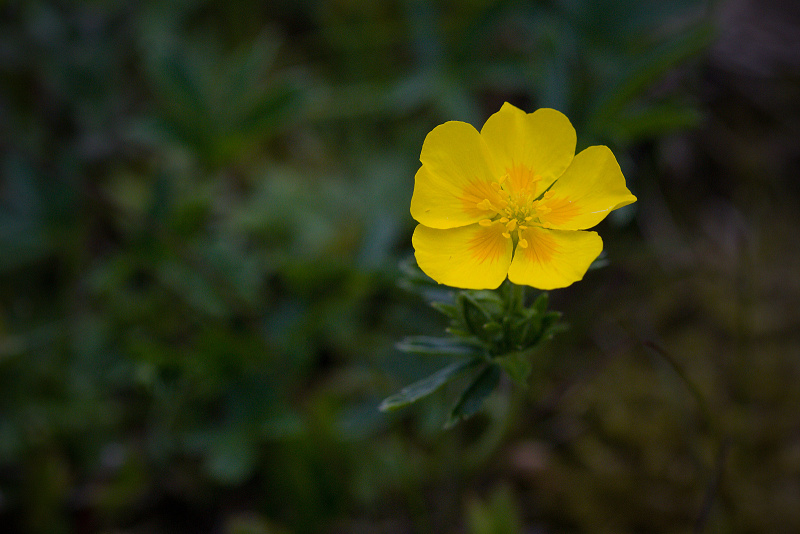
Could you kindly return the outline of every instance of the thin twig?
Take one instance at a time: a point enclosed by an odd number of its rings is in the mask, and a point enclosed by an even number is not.
[[[696,401],[703,415],[704,421],[708,428],[720,443],[711,479],[706,487],[705,493],[693,527],[693,534],[701,534],[704,530],[709,518],[711,510],[721,485],[725,462],[731,446],[730,438],[723,438],[716,424],[703,394],[697,386],[688,376],[684,370],[672,356],[664,349],[652,341],[644,341],[643,344],[657,353],[667,362],[681,379]]]
[[[713,505],[720,488],[724,471],[724,465],[730,449],[731,443],[731,439],[725,439],[721,444],[717,456],[713,476],[706,489],[700,510],[694,524],[693,534],[701,534],[704,530],[708,520]]]
[[[681,379],[694,398],[698,405],[708,428],[714,429],[714,419],[703,394],[694,382],[690,379],[685,371],[671,355],[664,349],[652,341],[644,341],[643,344],[657,353],[671,366],[674,371]]]

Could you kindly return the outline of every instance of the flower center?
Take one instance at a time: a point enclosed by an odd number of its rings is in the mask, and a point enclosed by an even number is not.
[[[541,181],[541,176],[535,175],[528,181],[527,186],[517,191],[504,184],[509,175],[505,175],[490,185],[497,193],[497,198],[493,201],[487,198],[476,204],[478,209],[496,212],[495,216],[479,221],[480,225],[488,227],[498,223],[505,225],[505,230],[502,234],[505,238],[512,239],[519,247],[528,248],[529,242],[522,236],[529,226],[548,228],[552,225],[541,218],[552,210],[543,203],[552,197],[552,193],[548,191],[538,199],[537,193],[537,182]]]

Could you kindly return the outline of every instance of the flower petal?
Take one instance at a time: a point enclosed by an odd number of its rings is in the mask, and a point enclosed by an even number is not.
[[[518,246],[509,269],[508,277],[511,282],[521,285],[528,285],[541,289],[547,290],[565,287],[582,279],[591,264],[601,252],[603,247],[602,239],[596,232],[548,230],[530,226],[522,235],[529,245],[525,248]]]
[[[553,229],[572,230],[590,229],[604,219],[608,213],[618,208],[632,203],[637,200],[626,187],[625,179],[611,150],[605,146],[593,146],[584,150],[577,155],[561,177],[555,183],[547,194],[550,198],[545,199],[541,204],[552,211],[541,216],[541,221]]]
[[[505,186],[515,191],[525,189],[532,192],[545,190],[560,176],[569,165],[575,155],[576,133],[568,118],[557,110],[543,108],[529,114],[506,102],[498,112],[489,117],[481,131],[481,135],[485,140],[497,165],[510,176]],[[530,190],[530,180],[537,175],[541,177],[536,189]]]
[[[464,122],[450,121],[434,128],[427,136],[423,144],[420,159],[422,165],[415,177],[415,184],[411,202],[411,215],[420,223],[431,228],[453,228],[468,225],[493,216],[497,211],[476,207],[487,198],[495,206],[502,201],[496,190],[490,186],[499,176],[485,142],[475,128]]]
[[[493,289],[498,287],[506,277],[512,256],[512,240],[501,235],[506,229],[500,222],[488,226],[482,226],[477,224],[451,229],[436,229],[418,225],[413,234],[412,240],[418,265],[425,273],[439,283],[455,287],[473,289]]]

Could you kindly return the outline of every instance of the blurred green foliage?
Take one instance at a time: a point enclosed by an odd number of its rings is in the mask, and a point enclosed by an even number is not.
[[[31,1],[0,4],[0,531],[33,533],[138,532],[284,533],[293,532],[620,532],[643,531],[785,532],[800,529],[797,361],[796,254],[785,255],[794,215],[771,204],[797,194],[783,178],[794,156],[756,143],[775,124],[791,132],[795,118],[746,102],[754,112],[716,146],[685,132],[692,127],[731,132],[707,117],[740,117],[736,98],[710,107],[703,76],[714,36],[710,7],[700,2],[450,0],[178,1]],[[411,255],[408,204],[424,135],[446,119],[480,124],[506,100],[525,109],[553,106],[572,118],[582,147],[602,142],[613,147],[640,202],[611,220],[603,229],[612,266],[552,298],[574,328],[546,354],[537,355],[528,390],[503,387],[472,420],[452,431],[440,432],[458,383],[412,409],[388,416],[376,410],[382,398],[453,360],[400,354],[394,343],[408,335],[436,335],[444,320],[403,286],[398,263]],[[708,411],[699,410],[680,376],[707,397]],[[695,147],[681,171],[681,142]],[[669,179],[683,172],[692,179],[676,186]],[[658,339],[663,355],[642,341]]]

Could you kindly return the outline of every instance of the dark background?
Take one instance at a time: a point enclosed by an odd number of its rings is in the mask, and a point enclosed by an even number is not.
[[[40,533],[323,533],[800,532],[800,205],[800,9],[797,2],[738,0],[714,2],[418,0],[215,1],[0,1],[0,531]],[[440,431],[454,392],[448,391],[390,416],[376,410],[381,399],[444,363],[398,352],[394,344],[408,334],[439,334],[445,321],[403,285],[399,264],[411,257],[409,203],[423,138],[437,123],[460,119],[478,127],[506,100],[528,111],[552,106],[571,117],[580,147],[604,143],[612,148],[638,201],[599,225],[610,264],[550,298],[572,327],[539,353],[528,390],[505,384],[479,415],[450,431]]]

